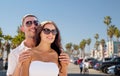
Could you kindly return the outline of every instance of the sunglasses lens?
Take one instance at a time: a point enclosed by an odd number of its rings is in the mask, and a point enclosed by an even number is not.
[[[57,33],[57,31],[55,30],[51,30],[46,28],[42,30],[44,31],[43,32],[48,35],[49,33],[50,35],[50,32],[54,35],[58,34]]]
[[[31,26],[32,25],[32,21],[27,21],[26,24],[27,26]]]
[[[28,27],[32,25],[33,24],[36,26],[38,26],[38,21],[36,20],[32,21],[28,21],[26,22],[26,26],[28,26]]]
[[[49,33],[50,35],[50,29],[45,28],[44,30],[43,28],[43,32],[48,35]]]
[[[35,19],[34,23],[37,27],[38,25],[38,21],[36,20]]]
[[[55,30],[53,30],[51,31],[53,35],[56,35],[57,33],[57,31]]]

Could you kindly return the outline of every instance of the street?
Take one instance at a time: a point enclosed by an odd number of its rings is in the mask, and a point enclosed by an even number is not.
[[[87,75],[92,76],[110,76],[112,75],[105,74],[99,71],[93,69],[89,69],[89,74],[80,74],[79,65],[75,65],[71,63],[70,62],[68,69],[68,76],[89,76]]]

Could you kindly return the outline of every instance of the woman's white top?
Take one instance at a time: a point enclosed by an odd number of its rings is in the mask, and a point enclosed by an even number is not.
[[[56,63],[50,62],[36,61],[32,61],[30,65],[29,72],[29,76],[58,76],[59,72],[59,69]]]

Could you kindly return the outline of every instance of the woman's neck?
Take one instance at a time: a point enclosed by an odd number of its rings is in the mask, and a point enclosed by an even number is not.
[[[51,48],[49,44],[45,44],[44,42],[44,44],[40,43],[36,48],[39,50],[43,51],[44,52],[51,51]]]

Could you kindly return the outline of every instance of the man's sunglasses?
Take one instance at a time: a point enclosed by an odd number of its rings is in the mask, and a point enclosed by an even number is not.
[[[33,23],[34,25],[37,26],[38,26],[39,22],[36,20],[32,21],[28,21],[26,22],[26,26],[30,27]]]
[[[43,30],[44,34],[48,34],[47,35],[51,33],[54,35],[58,34],[57,33],[57,30],[55,29],[51,30],[47,28],[44,28]]]

